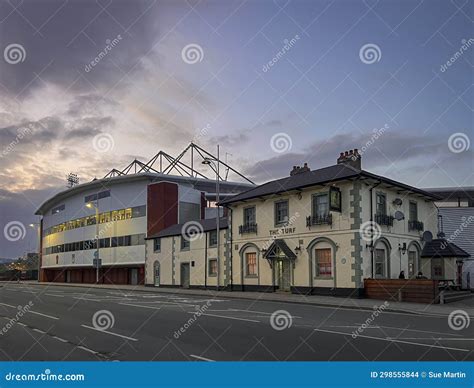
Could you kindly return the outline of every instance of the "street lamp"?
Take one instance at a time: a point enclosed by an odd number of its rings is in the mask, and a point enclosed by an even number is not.
[[[29,224],[30,227],[36,230],[37,234],[37,248],[36,248],[38,256],[38,269],[37,279],[39,283],[40,277],[40,270],[41,264],[40,259],[41,251],[40,253],[41,239],[41,230],[40,223],[34,222]]]
[[[216,219],[217,244],[217,285],[216,289],[219,291],[220,267],[220,224],[219,226],[220,220],[220,206],[218,205],[219,201],[220,181],[219,174],[219,146],[217,146],[217,159],[213,158],[205,157],[201,164],[208,165],[213,165],[214,169],[216,173],[216,204],[217,208]]]
[[[99,261],[100,263],[99,256],[99,217],[98,198],[97,201],[97,205],[92,202],[88,202],[85,206],[91,209],[94,208],[95,210],[95,216],[96,222],[95,220],[96,226],[96,253],[95,257],[96,261],[96,284],[100,283],[99,282]]]

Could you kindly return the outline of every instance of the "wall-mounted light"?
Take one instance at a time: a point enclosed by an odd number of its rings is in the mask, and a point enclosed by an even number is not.
[[[302,250],[301,246],[300,245],[295,248],[295,253],[297,254],[301,252]]]
[[[405,254],[407,250],[407,245],[405,241],[402,245],[399,243],[398,247],[402,254]]]
[[[371,253],[372,252],[374,251],[374,247],[373,244],[366,244],[366,249],[369,249]]]

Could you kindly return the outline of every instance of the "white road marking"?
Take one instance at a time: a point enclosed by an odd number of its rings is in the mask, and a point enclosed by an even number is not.
[[[234,317],[224,316],[214,314],[210,314],[204,313],[206,314],[201,314],[201,316],[208,316],[221,318],[235,320],[247,321],[250,322],[261,323],[261,321],[248,319]],[[187,313],[194,314],[195,314],[195,312],[189,312]]]
[[[405,341],[397,339],[392,339],[377,337],[362,335],[357,335],[357,338],[362,338],[378,340],[383,341],[393,342],[425,347],[434,348],[444,349],[466,352],[470,352],[470,350],[457,348],[448,347],[433,345],[428,345],[428,344]],[[351,336],[354,334],[350,333],[341,332],[326,330],[318,329],[314,329],[315,331],[341,335],[353,337]]]
[[[32,330],[39,333],[44,334],[45,334],[47,333],[39,329],[35,328],[32,329]]]
[[[99,353],[95,351],[90,349],[83,346],[77,346],[78,349],[81,349],[87,352],[94,354],[98,354]]]
[[[214,360],[213,360],[203,357],[195,355],[191,355],[189,356],[203,361],[214,362],[216,361]]]
[[[85,328],[86,328],[103,333],[112,335],[127,339],[134,341],[138,341],[138,339],[130,337],[115,333],[104,330],[97,329],[97,328],[85,325],[80,325]]]
[[[451,338],[433,337],[401,337],[398,339],[409,340],[427,340],[446,341],[474,341],[474,338]],[[392,339],[392,337],[387,337],[387,339]]]
[[[162,308],[160,307],[146,306],[133,304],[125,303],[119,303],[117,304],[128,306],[138,307],[152,309],[156,310],[160,310]]]
[[[360,325],[329,325],[326,327],[343,328],[359,328],[363,325],[362,324]],[[366,329],[380,329],[380,326],[368,326],[364,327],[364,331]]]
[[[51,319],[58,320],[60,319],[57,317],[52,316],[45,314],[30,310],[27,312],[34,314],[46,317]],[[16,306],[11,305],[3,303],[0,303],[0,305],[2,305],[13,308],[18,309],[18,307]]]
[[[55,297],[59,297],[63,298],[65,296],[63,295],[58,295],[50,294],[47,293],[43,295]]]
[[[97,302],[101,302],[103,300],[99,299],[93,299],[81,297],[73,297],[73,299],[82,300],[93,301]]]
[[[52,337],[64,343],[67,343],[68,341],[59,337],[55,336]]]
[[[462,335],[450,333],[446,333],[431,331],[420,330],[414,329],[408,329],[396,327],[382,326],[373,326],[368,328],[375,328],[373,327],[388,329],[395,329],[401,331],[408,331],[424,333],[433,334],[448,335],[462,337]],[[361,325],[363,324],[359,324],[357,325]]]

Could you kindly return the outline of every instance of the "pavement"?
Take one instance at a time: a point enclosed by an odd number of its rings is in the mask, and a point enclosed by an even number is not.
[[[226,361],[255,360],[261,361],[286,360],[378,360],[382,361],[405,360],[409,361],[424,360],[453,361],[474,360],[474,340],[469,315],[458,315],[455,321],[445,314],[459,307],[445,305],[441,314],[438,310],[420,311],[387,310],[394,307],[381,301],[337,298],[338,305],[322,304],[321,300],[329,297],[307,297],[303,303],[295,302],[292,295],[221,292],[198,290],[157,289],[147,287],[44,284],[28,283],[3,283],[0,292],[0,360],[104,360],[108,361],[163,360]]]

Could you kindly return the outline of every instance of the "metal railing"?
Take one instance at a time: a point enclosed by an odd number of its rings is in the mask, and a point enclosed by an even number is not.
[[[408,224],[409,231],[422,231],[424,230],[424,226],[423,222],[415,220],[410,220],[409,219]]]
[[[375,214],[375,222],[380,225],[391,226],[393,226],[394,217],[389,215],[381,214]]]
[[[239,234],[253,233],[257,233],[257,224],[255,223],[247,223],[249,224],[240,225],[239,228]]]
[[[332,225],[332,216],[331,212],[321,216],[308,216],[306,219],[306,223],[307,227],[309,227],[315,225]]]

